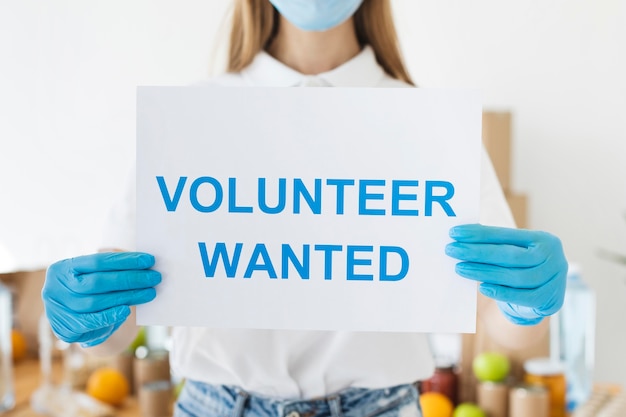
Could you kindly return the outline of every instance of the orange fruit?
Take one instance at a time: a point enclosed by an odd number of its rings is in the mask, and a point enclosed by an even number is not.
[[[423,417],[451,417],[453,410],[453,403],[444,395],[437,392],[428,392],[420,395],[420,402],[422,409]]]
[[[129,383],[123,374],[117,370],[112,368],[99,368],[90,375],[87,381],[86,392],[91,396],[99,400],[112,405],[117,406],[121,405],[129,394],[130,390]]]
[[[19,330],[13,329],[11,334],[12,348],[12,355],[13,361],[17,361],[21,360],[25,358],[27,354],[27,342],[25,336]]]

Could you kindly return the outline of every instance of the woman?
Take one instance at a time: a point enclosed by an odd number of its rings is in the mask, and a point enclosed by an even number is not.
[[[418,395],[411,382],[431,376],[433,365],[425,334],[414,334],[286,331],[177,328],[173,331],[172,366],[175,372],[188,380],[176,406],[176,416],[397,416],[421,416]],[[412,83],[401,59],[388,0],[236,0],[227,73],[206,83],[217,86],[315,86],[410,87]],[[456,269],[461,276],[480,281],[481,300],[478,312],[488,325],[499,320],[498,308],[511,323],[533,325],[557,311],[562,303],[567,265],[558,239],[546,233],[512,229],[513,222],[489,161],[485,157],[482,174],[481,223],[506,227],[467,225],[453,228],[450,233],[455,242],[446,247],[447,254],[461,260]],[[80,343],[94,350],[109,353],[125,348],[136,334],[131,306],[152,300],[161,275],[151,269],[155,259],[149,254],[129,252],[96,254],[57,262],[49,268],[43,294],[47,314],[55,332],[63,340]],[[134,191],[130,192],[127,200],[117,212],[107,247],[134,248]],[[541,326],[523,328],[508,324],[510,332],[541,333]]]

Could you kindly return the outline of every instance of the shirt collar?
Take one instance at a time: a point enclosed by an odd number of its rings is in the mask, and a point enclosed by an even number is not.
[[[258,54],[250,65],[240,72],[249,85],[264,87],[286,87],[312,85],[323,85],[337,87],[376,87],[385,75],[384,71],[377,62],[372,48],[368,45],[357,55],[342,65],[327,72],[312,76],[303,74],[287,66],[274,58],[263,50]]]

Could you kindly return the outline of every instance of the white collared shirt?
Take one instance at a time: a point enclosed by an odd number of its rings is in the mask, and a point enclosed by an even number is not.
[[[200,85],[274,87],[324,86],[329,87],[408,87],[406,83],[395,79],[386,74],[376,61],[375,54],[371,47],[366,46],[360,53],[347,62],[332,70],[316,75],[304,75],[280,62],[267,53],[263,51],[258,54],[250,65],[239,73],[229,73],[201,83]]]
[[[212,384],[236,385],[252,393],[283,398],[310,398],[324,396],[349,387],[379,388],[393,386],[427,378],[432,374],[434,366],[426,334],[400,333],[249,330],[237,330],[179,327],[174,329],[171,359],[174,372],[179,376]],[[354,87],[411,87],[386,74],[376,61],[373,50],[366,46],[357,56],[335,69],[315,76],[303,75],[281,63],[265,52],[261,52],[248,67],[239,73],[226,74],[199,84],[208,86],[240,87],[245,86],[268,87],[319,86]],[[490,162],[484,150],[481,177],[481,223],[486,224],[513,227],[514,223]],[[123,201],[113,212],[102,247],[135,249],[134,183]],[[415,320],[429,320],[426,316]]]

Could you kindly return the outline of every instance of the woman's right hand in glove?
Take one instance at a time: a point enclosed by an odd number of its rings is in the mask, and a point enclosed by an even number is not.
[[[53,330],[58,338],[69,343],[79,343],[84,347],[95,346],[105,341],[121,326],[131,313],[130,306],[146,303],[154,299],[156,295],[155,286],[161,282],[161,273],[150,269],[155,263],[154,257],[148,253],[130,252],[112,252],[89,255],[60,261],[53,264],[48,268],[42,294],[46,314]]]

